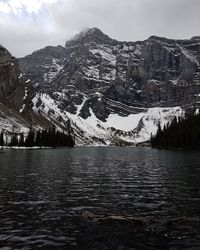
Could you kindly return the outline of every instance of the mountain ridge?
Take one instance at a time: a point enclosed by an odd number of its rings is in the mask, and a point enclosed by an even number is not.
[[[151,133],[155,133],[158,123],[170,122],[174,115],[183,115],[186,107],[198,106],[200,94],[200,45],[198,36],[187,40],[176,40],[153,36],[144,41],[132,42],[118,41],[109,37],[98,29],[94,28],[81,33],[73,39],[66,42],[65,46],[49,46],[35,52],[28,56],[19,59],[20,68],[32,82],[36,93],[32,101],[32,108],[35,113],[41,114],[47,119],[55,121],[65,127],[66,120],[70,119],[80,143],[90,144],[97,143],[109,144],[116,140],[131,143],[138,141],[142,130],[147,131],[144,140],[148,140]],[[123,119],[133,124],[131,129],[127,131],[125,126],[118,126],[117,121],[121,124]],[[168,113],[168,117],[164,116],[164,112]]]

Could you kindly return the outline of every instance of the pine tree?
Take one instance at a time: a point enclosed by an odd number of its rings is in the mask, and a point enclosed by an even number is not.
[[[18,145],[21,147],[23,147],[25,142],[24,141],[24,134],[22,133],[20,133],[20,136]]]
[[[181,148],[200,148],[200,115],[194,114],[187,114],[185,118],[184,119],[178,118],[177,120],[176,116],[172,121],[170,125],[164,126],[163,130],[159,127],[157,132],[156,135],[151,137],[151,143],[153,147],[161,147],[168,148],[166,147]]]
[[[13,135],[12,133],[10,144],[10,146],[18,146],[18,137],[16,133],[14,133]]]
[[[32,130],[32,126],[31,126],[28,134],[25,141],[25,146],[27,147],[31,147],[35,146],[35,133],[33,129]]]
[[[42,147],[40,146],[49,147],[74,147],[75,143],[75,140],[71,134],[71,131],[66,134],[63,130],[63,132],[58,131],[57,132],[55,127],[52,127],[47,130],[47,129],[40,131],[42,130],[39,130],[35,133],[31,126],[30,129],[25,141],[24,144],[27,147],[37,146]]]
[[[36,134],[36,146],[40,147],[43,146],[42,143],[42,134],[40,130],[38,130]]]
[[[3,130],[0,135],[0,146],[4,146],[4,135]]]

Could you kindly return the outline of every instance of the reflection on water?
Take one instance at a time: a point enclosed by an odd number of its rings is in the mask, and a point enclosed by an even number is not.
[[[77,240],[82,234],[80,225],[81,221],[80,215],[84,210],[99,214],[131,215],[137,217],[152,216],[156,218],[173,218],[182,216],[191,217],[199,216],[200,206],[200,154],[196,152],[176,152],[153,150],[149,148],[84,148],[49,150],[21,151],[8,151],[0,156],[0,247],[10,247],[10,249],[69,249],[78,249]]]

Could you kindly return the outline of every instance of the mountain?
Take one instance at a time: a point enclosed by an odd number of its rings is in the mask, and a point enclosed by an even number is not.
[[[32,107],[32,99],[35,94],[31,81],[20,71],[17,59],[10,54],[7,49],[0,45],[0,130],[4,129],[4,132],[8,134],[13,132],[18,133],[22,132],[27,133],[31,124],[35,128],[49,127],[51,123],[43,117],[33,112]]]
[[[71,120],[79,143],[90,144],[126,144],[140,142],[150,139],[150,133],[155,133],[159,123],[163,124],[171,120],[176,115],[183,115],[186,108],[194,105],[198,106],[200,89],[200,37],[196,37],[186,40],[174,40],[153,36],[144,41],[132,42],[125,42],[114,40],[97,28],[92,28],[83,31],[70,40],[66,42],[65,47],[61,46],[54,47],[50,46],[37,51],[30,55],[19,59],[20,69],[30,78],[37,93],[33,99],[33,109],[35,113],[42,114],[47,119],[52,119],[65,126],[67,119]]]

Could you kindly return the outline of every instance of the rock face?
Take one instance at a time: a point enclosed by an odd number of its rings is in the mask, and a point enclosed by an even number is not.
[[[23,98],[25,95],[25,82],[23,78],[23,76],[20,72],[17,61],[5,48],[1,46],[0,49],[0,102],[11,108],[18,110],[22,107],[23,103]]]
[[[35,94],[32,87],[31,81],[20,71],[17,59],[12,56],[3,46],[0,46],[0,131],[4,130],[5,132],[10,133],[10,132],[21,133],[22,132],[27,133],[31,124],[35,127],[41,127],[50,126],[51,123],[41,116],[40,116],[32,111],[32,99]]]
[[[39,84],[40,88],[49,83],[52,79],[56,77],[56,76],[62,68],[66,57],[66,50],[64,47],[60,46],[54,47],[49,46],[41,50],[35,52],[31,55],[19,60],[22,71],[26,73],[27,77],[34,79],[34,84],[35,82],[36,86]]]
[[[19,59],[21,69],[33,82],[40,94],[34,101],[34,105],[37,105],[37,112],[42,112],[47,113],[44,108],[48,103],[43,103],[40,99],[51,99],[58,110],[59,115],[55,115],[55,108],[54,111],[54,119],[60,119],[63,124],[66,117],[70,117],[76,123],[74,116],[81,118],[83,122],[93,117],[100,122],[94,126],[103,126],[105,130],[104,123],[114,114],[124,117],[143,112],[148,112],[147,108],[184,106],[198,103],[200,88],[200,37],[194,37],[189,40],[172,40],[153,36],[144,41],[134,42],[122,42],[112,39],[96,28],[85,30],[71,40],[66,42],[65,47],[60,46],[54,47],[47,47],[38,51],[24,58]],[[136,127],[141,127],[142,120]],[[117,128],[113,127],[116,133]]]

